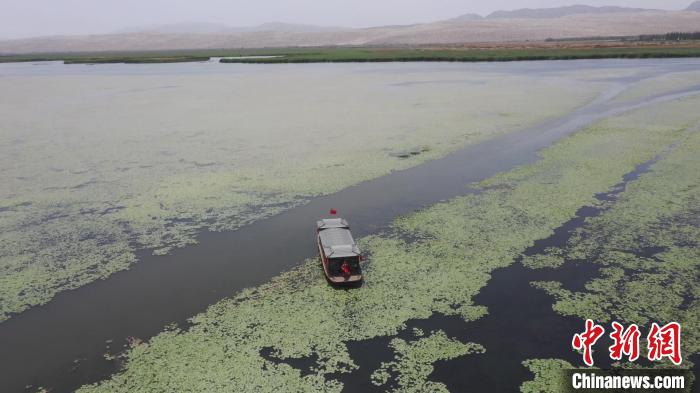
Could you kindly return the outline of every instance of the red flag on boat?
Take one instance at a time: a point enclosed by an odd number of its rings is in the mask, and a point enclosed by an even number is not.
[[[337,214],[337,210],[332,208],[330,209],[330,213],[331,215],[335,215]]]

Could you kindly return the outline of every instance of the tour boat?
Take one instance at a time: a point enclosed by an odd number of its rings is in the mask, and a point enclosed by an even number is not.
[[[325,275],[330,282],[335,284],[354,283],[360,282],[363,278],[360,263],[362,259],[361,253],[354,240],[350,231],[347,221],[341,218],[332,218],[328,219],[323,219],[317,222],[317,241],[319,252]]]

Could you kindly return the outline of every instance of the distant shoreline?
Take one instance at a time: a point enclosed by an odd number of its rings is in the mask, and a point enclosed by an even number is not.
[[[681,58],[700,57],[700,40],[676,41],[665,41],[649,43],[641,43],[622,40],[599,39],[591,41],[580,40],[573,41],[511,43],[498,44],[487,47],[428,46],[424,47],[309,47],[246,49],[171,51],[33,54],[25,55],[0,55],[0,63],[17,62],[62,61],[66,64],[140,64],[198,62],[217,60],[222,63],[268,64],[295,63],[387,62],[496,62],[519,61],[597,59]]]
[[[242,58],[221,58],[220,63],[272,64],[289,63],[330,63],[353,62],[493,62],[559,60],[600,59],[623,58],[633,59],[644,58],[677,58],[700,57],[700,45],[693,47],[649,48],[588,48],[566,49],[488,49],[484,50],[424,49],[393,49],[377,50],[355,49],[319,51],[310,50],[306,53],[280,54],[274,57]]]

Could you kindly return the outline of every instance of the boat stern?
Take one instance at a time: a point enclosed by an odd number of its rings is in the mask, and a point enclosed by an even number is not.
[[[362,281],[363,277],[361,274],[356,274],[345,277],[346,276],[327,276],[327,277],[331,283],[335,284],[344,284],[357,283]]]

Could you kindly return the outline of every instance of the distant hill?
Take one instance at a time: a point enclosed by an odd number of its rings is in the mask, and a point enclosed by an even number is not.
[[[260,31],[283,32],[327,32],[331,31],[348,30],[342,27],[309,25],[279,22],[268,22],[254,27],[255,30],[248,30],[251,31]]]
[[[327,27],[312,25],[298,24],[278,22],[271,22],[265,23],[255,26],[235,27],[222,24],[193,22],[178,23],[136,28],[125,29],[115,32],[115,34],[134,33],[151,33],[174,34],[217,34],[234,33],[257,32],[320,32],[344,30],[343,28],[337,27]]]
[[[695,1],[686,8],[686,11],[691,11],[700,12],[700,1]]]
[[[696,32],[700,23],[700,12],[648,10],[617,7],[584,7],[576,6],[556,9],[508,11],[507,17],[492,16],[486,19],[473,14],[436,22],[410,25],[344,29],[282,23],[268,23],[251,27],[231,27],[213,24],[180,24],[156,27],[121,33],[74,36],[58,36],[0,40],[0,54],[63,52],[131,51],[242,48],[309,46],[388,46],[512,42],[599,36],[609,37],[616,36],[661,35],[671,32]]]
[[[450,21],[463,21],[478,20],[483,19],[483,16],[473,13],[467,13],[469,14],[464,14],[454,18],[450,19]]]
[[[486,17],[491,19],[500,18],[535,18],[539,19],[546,18],[558,18],[571,15],[584,14],[597,14],[628,13],[648,11],[650,9],[609,6],[596,7],[585,5],[574,5],[552,8],[533,9],[527,8],[510,11],[495,11]]]
[[[626,13],[632,13],[648,11],[657,11],[649,9],[612,6],[603,6],[599,7],[584,5],[574,5],[551,8],[540,8],[534,9],[528,8],[513,10],[502,10],[496,11],[484,17],[480,15],[472,13],[465,14],[449,20],[452,21],[464,21],[484,19],[518,19],[522,18],[531,19],[549,19],[581,14],[603,14]],[[690,11],[692,6],[700,9],[700,0],[688,7]]]
[[[137,33],[172,33],[176,34],[183,33],[198,33],[202,34],[223,32],[231,29],[231,27],[223,24],[196,22],[185,22],[181,23],[165,24],[164,25],[136,27],[121,29],[114,32],[114,34]]]

